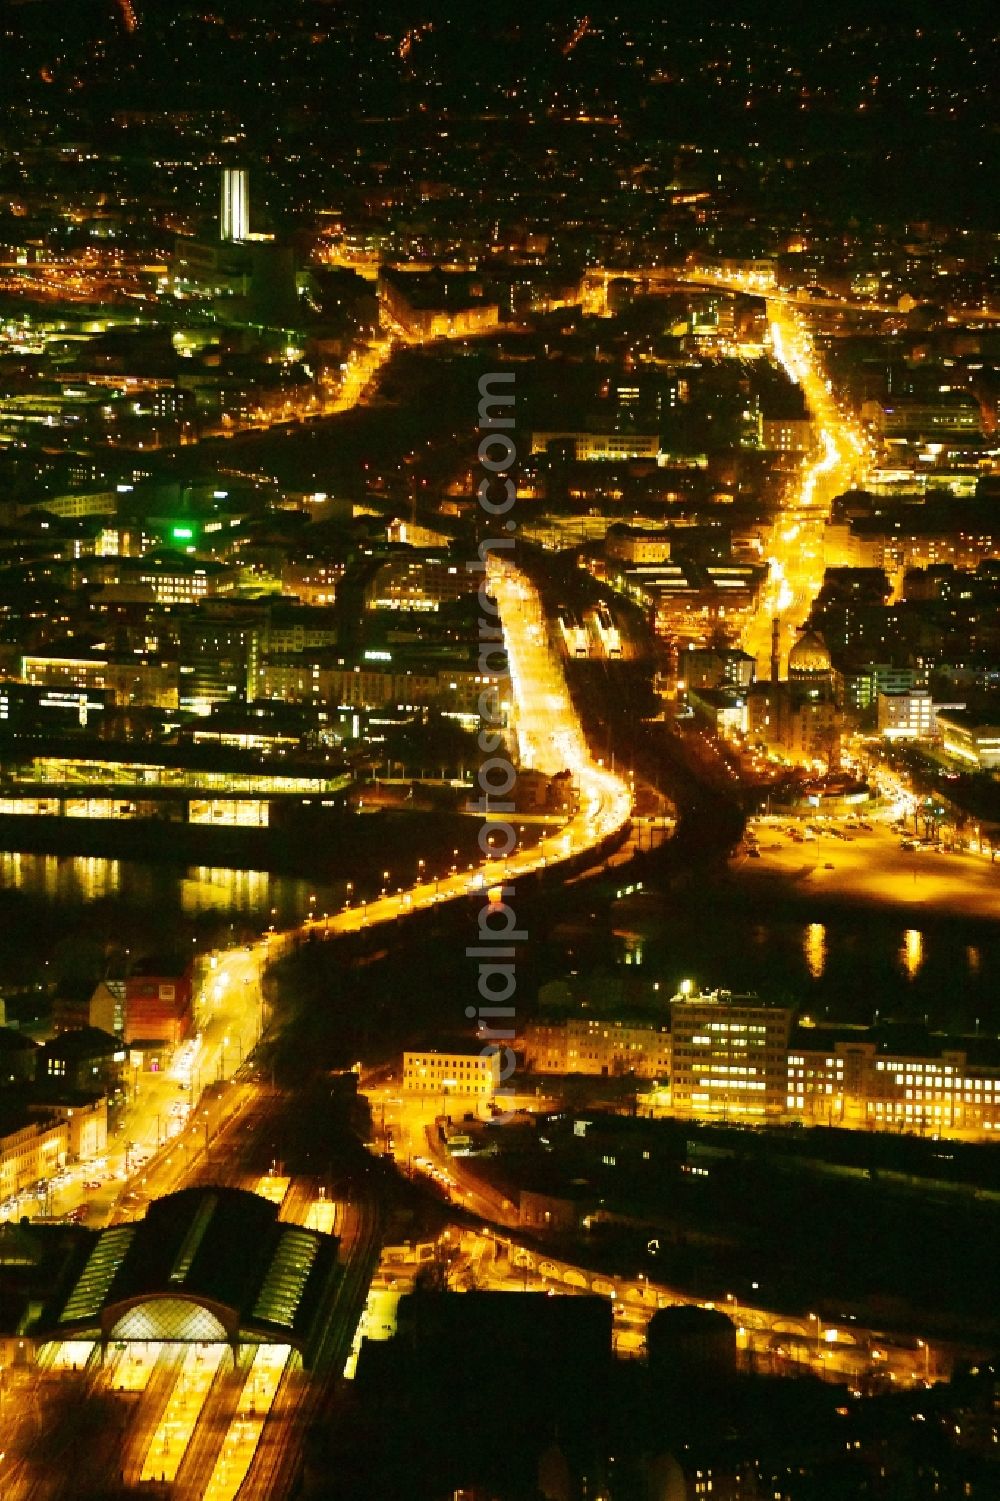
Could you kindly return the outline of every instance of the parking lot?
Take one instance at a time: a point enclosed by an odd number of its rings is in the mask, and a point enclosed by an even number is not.
[[[744,874],[780,874],[791,882],[825,895],[890,905],[916,906],[989,919],[1000,918],[1000,867],[976,853],[947,850],[943,845],[920,842],[911,830],[869,820],[798,820],[762,818],[749,822],[744,851],[738,858]]]

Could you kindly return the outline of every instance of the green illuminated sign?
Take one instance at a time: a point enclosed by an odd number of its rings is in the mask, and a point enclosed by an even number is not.
[[[191,540],[194,535],[193,529],[189,527],[175,526],[172,530],[172,537],[177,540]]]

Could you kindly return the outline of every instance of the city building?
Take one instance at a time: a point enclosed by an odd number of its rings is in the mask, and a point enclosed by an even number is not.
[[[531,436],[531,454],[546,453],[553,449],[563,449],[577,462],[603,462],[627,459],[646,459],[660,462],[660,441],[658,433],[638,433],[587,429],[535,431]]]
[[[781,680],[778,648],[779,630],[775,620],[769,681],[756,682],[749,691],[749,735],[793,763],[828,770],[835,768],[839,763],[841,712],[836,701],[832,659],[823,639],[816,632],[804,631],[789,653],[787,679]]]
[[[312,558],[285,561],[282,568],[282,588],[285,593],[297,597],[304,605],[317,606],[330,606],[335,602],[338,586],[346,570],[346,562],[342,559]]]
[[[89,1161],[107,1151],[107,1101],[102,1097],[68,1091],[64,1097],[71,1103],[63,1103],[57,1093],[50,1097],[21,1093],[16,1100],[0,1098],[0,1202],[44,1184],[68,1163]]]
[[[63,689],[27,682],[0,681],[0,738],[6,736],[63,734],[92,730],[114,702],[114,688]]]
[[[406,1051],[403,1056],[403,1093],[438,1097],[445,1107],[449,1099],[488,1103],[493,1099],[500,1077],[499,1052],[488,1050],[488,1045],[472,1043],[465,1047],[444,1051],[433,1049],[421,1051]]]
[[[39,1044],[30,1037],[15,1029],[0,1025],[0,1087],[34,1082],[36,1075]]]
[[[791,1008],[767,1005],[752,995],[739,996],[726,992],[697,993],[692,991],[679,993],[670,1003],[670,1096],[671,1114],[753,1121],[780,1120],[785,1114],[787,1090],[787,1049],[794,1014]]]
[[[273,320],[288,324],[296,316],[298,299],[296,260],[292,246],[276,242],[273,235],[253,232],[250,226],[250,202],[249,173],[243,168],[222,169],[218,240],[178,235],[170,265],[161,279],[161,288],[169,288],[178,296],[212,300],[223,299],[229,317]]]
[[[706,647],[721,630],[736,636],[752,617],[767,571],[763,566],[732,561],[718,562],[674,559],[660,564],[618,565],[609,582],[649,612],[657,635],[672,639],[685,646],[690,643]]]
[[[117,707],[145,706],[176,710],[179,706],[180,676],[178,663],[157,656],[131,652],[111,653],[95,649],[88,653],[67,643],[21,656],[20,676],[29,687],[48,690],[38,703],[57,712],[56,708],[74,710],[87,722],[92,715],[99,714],[109,700]]]
[[[441,552],[422,553],[406,548],[375,562],[365,587],[364,597],[366,609],[437,611],[442,604],[475,592],[475,577],[466,570],[461,562]]]
[[[958,764],[984,771],[994,771],[1000,768],[1000,723],[980,719],[970,712],[948,709],[937,713],[937,725],[944,753]]]
[[[756,658],[740,650],[715,646],[703,648],[690,645],[678,661],[678,679],[689,690],[732,688],[748,690],[755,682]]]
[[[499,327],[499,305],[485,296],[480,279],[463,273],[390,271],[382,269],[378,277],[378,295],[380,318],[383,326],[400,330],[409,338],[420,341],[482,334]]]
[[[249,174],[244,168],[224,168],[222,174],[220,228],[221,240],[229,242],[243,242],[248,238],[250,231],[249,208]]]
[[[732,688],[689,688],[687,692],[687,702],[697,718],[706,724],[712,733],[728,739],[734,739],[745,736],[750,728],[749,700],[746,693]]]
[[[42,1046],[37,1065],[39,1078],[57,1082],[66,1089],[94,1091],[112,1098],[121,1086],[126,1054],[121,1038],[92,1026],[65,1030]]]
[[[619,1007],[602,1003],[599,1015],[539,1018],[526,1026],[522,1041],[525,1071],[558,1075],[610,1076],[628,1074],[655,1081],[652,1091],[642,1096],[652,1114],[753,1123],[808,1123],[874,1130],[927,1131],[949,1136],[989,1139],[1000,1130],[1000,1038],[955,1036],[901,1024],[815,1026],[807,1016],[797,1020],[793,1008],[768,1004],[755,996],[719,991],[700,993],[686,986],[649,1019],[625,1021],[610,1014]]]
[[[83,1234],[86,1248],[68,1285],[59,1286],[32,1318],[30,1332],[36,1340],[75,1339],[112,1343],[162,1341],[191,1346],[230,1346],[236,1359],[241,1346],[274,1343],[295,1348],[308,1368],[321,1354],[329,1313],[329,1300],[339,1275],[336,1239],[328,1234],[278,1220],[279,1206],[260,1196],[227,1186],[184,1189],[152,1201],[143,1219]]]
[[[159,817],[171,803],[174,817],[191,822],[237,822],[240,809],[252,805],[263,810],[249,821],[267,824],[267,805],[274,801],[341,798],[351,784],[351,774],[339,760],[287,758],[264,763],[259,753],[216,744],[170,744],[146,742],[81,741],[70,743],[46,742],[10,757],[6,767],[5,801],[34,801],[46,811],[82,817]]]
[[[902,593],[908,571],[933,569],[943,564],[951,564],[956,570],[974,571],[983,563],[1000,557],[1000,532],[994,503],[989,498],[970,500],[929,498],[920,504],[911,496],[878,503],[874,496],[853,505],[849,515],[836,505],[825,531],[824,543],[827,556],[853,568],[884,570],[897,596]]]
[[[793,415],[772,417],[764,416],[762,420],[762,447],[779,452],[806,453],[812,448],[814,440],[814,427],[810,417]]]
[[[523,1037],[524,1066],[528,1072],[606,1076],[633,1074],[638,1077],[667,1079],[671,1073],[671,1036],[668,1021],[610,1019],[580,1016],[557,1020],[540,1020],[527,1023]]]
[[[124,1040],[126,1044],[147,1043],[175,1046],[188,1036],[193,1026],[193,977],[190,965],[181,966],[172,961],[154,957],[136,962],[126,981]]]
[[[69,1154],[69,1135],[67,1122],[55,1115],[42,1115],[19,1107],[10,1111],[4,1106],[0,1115],[0,1201],[6,1200],[51,1178],[66,1161]]]
[[[487,695],[492,720],[505,723],[510,706],[506,680],[498,674],[479,671],[467,664],[438,665],[431,659],[394,670],[391,661],[382,665],[368,658],[353,664],[330,652],[263,658],[258,675],[258,691],[262,700],[326,706],[331,714],[341,711],[404,710],[434,706],[461,719],[478,722],[482,714],[482,696]]]
[[[917,1029],[899,1027],[867,1028],[816,1028],[800,1023],[789,1042],[787,1058],[787,1091],[785,1119],[869,1129],[933,1133],[953,1137],[989,1138],[1000,1132],[1000,1047],[996,1039],[947,1036]]]
[[[863,718],[870,719],[873,711],[877,711],[879,696],[905,693],[921,685],[919,671],[911,666],[897,666],[891,663],[870,662],[860,666],[845,668],[839,675],[844,706]]]
[[[934,737],[937,729],[935,708],[930,691],[924,688],[912,688],[896,691],[879,691],[877,699],[877,729],[887,739],[913,739],[928,740]]]
[[[982,422],[979,404],[966,392],[950,391],[928,401],[918,397],[896,396],[862,404],[862,417],[869,422],[879,442],[890,444],[902,440],[920,441],[947,440],[957,437],[979,436],[982,432]]]
[[[98,982],[92,993],[89,1001],[87,1023],[90,1027],[120,1037],[124,1029],[126,990],[125,980],[108,978]]]
[[[626,564],[657,564],[669,561],[671,554],[671,533],[669,529],[648,530],[619,523],[615,523],[608,528],[604,544],[606,557]]]

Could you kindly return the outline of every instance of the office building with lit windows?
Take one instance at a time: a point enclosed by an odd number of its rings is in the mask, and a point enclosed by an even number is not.
[[[1000,766],[1000,725],[994,720],[983,720],[971,713],[959,710],[949,710],[937,716],[937,726],[940,733],[943,753],[956,764],[982,771],[996,771]]]
[[[670,1093],[672,1113],[709,1118],[779,1120],[785,1112],[787,1047],[793,1020],[792,1008],[768,1005],[753,995],[734,995],[726,991],[699,993],[681,991],[670,1003],[671,1051]]]
[[[365,607],[370,610],[377,609],[436,611],[443,605],[475,591],[470,582],[471,575],[461,562],[439,552],[422,553],[406,548],[377,561],[373,566],[365,590]]]
[[[666,1020],[658,1022],[640,1019],[628,1020],[582,1016],[558,1020],[538,1020],[527,1025],[524,1036],[525,1065],[529,1072],[545,1074],[576,1074],[605,1077],[632,1074],[640,1078],[669,1078],[671,1063],[671,1035]]]
[[[407,1094],[486,1101],[492,1100],[500,1079],[499,1052],[484,1050],[486,1045],[476,1042],[465,1048],[455,1046],[447,1051],[430,1050],[405,1052],[403,1059],[403,1091]]]
[[[838,1126],[987,1139],[1000,1132],[1000,1044],[993,1038],[947,1036],[904,1027],[862,1028],[814,1028],[800,1024],[792,1038],[788,1053],[787,1119]]]
[[[541,1018],[528,1024],[519,1043],[526,1070],[542,1075],[632,1075],[637,1080],[655,1080],[652,1088],[641,1093],[641,1108],[653,1115],[762,1124],[805,1124],[989,1140],[1000,1134],[1000,1038],[951,1036],[900,1024],[815,1026],[808,1017],[797,1018],[792,1008],[767,1004],[755,995],[735,995],[725,991],[699,993],[683,990],[669,1002],[669,1023],[664,1011],[627,1020],[595,1015]]]

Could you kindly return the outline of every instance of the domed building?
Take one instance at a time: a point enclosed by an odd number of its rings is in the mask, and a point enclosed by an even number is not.
[[[834,770],[839,764],[840,715],[834,691],[834,671],[830,653],[821,634],[807,629],[803,630],[789,652],[786,679],[780,679],[780,624],[776,620],[772,638],[771,679],[754,685],[749,702],[751,735],[793,763],[827,771]]]
[[[816,632],[805,630],[791,649],[788,659],[788,682],[817,683],[822,680],[832,682],[833,665],[829,651],[821,635]]]

